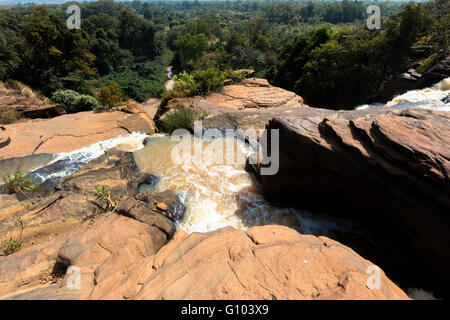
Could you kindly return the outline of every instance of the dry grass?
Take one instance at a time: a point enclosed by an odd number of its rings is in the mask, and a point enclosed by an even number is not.
[[[1,106],[0,107],[0,125],[5,125],[13,123],[21,119],[20,114],[20,113],[13,109],[7,107]]]

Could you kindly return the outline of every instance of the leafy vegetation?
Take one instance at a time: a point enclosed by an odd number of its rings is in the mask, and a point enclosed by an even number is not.
[[[356,1],[205,1],[115,2],[111,0],[79,3],[82,14],[82,30],[69,30],[65,25],[68,4],[0,6],[0,80],[15,79],[51,97],[55,92],[71,90],[81,95],[95,96],[104,87],[117,82],[123,100],[132,99],[142,102],[151,97],[186,97],[222,88],[225,77],[237,82],[243,79],[230,71],[244,68],[255,70],[256,77],[265,77],[273,84],[300,93],[310,105],[334,108],[350,107],[373,99],[384,83],[394,75],[422,63],[418,71],[423,71],[432,64],[427,57],[438,52],[437,59],[447,54],[450,25],[449,1],[443,0],[431,0],[424,3]],[[371,3],[379,6],[382,14],[382,30],[368,30],[366,26],[367,8]],[[164,93],[165,69],[170,64],[177,75],[174,92]],[[427,56],[415,57],[411,50],[413,45],[425,47]],[[66,105],[70,113],[86,108],[74,103]],[[89,108],[99,108],[92,99],[87,101]]]
[[[29,177],[25,176],[22,172],[18,171],[15,174],[6,179],[4,179],[5,186],[4,187],[4,192],[11,194],[18,192],[20,192],[25,195],[27,195],[27,192],[35,192],[39,186],[33,182]]]
[[[4,242],[5,246],[4,253],[5,255],[9,255],[19,251],[22,247],[23,243],[22,236],[24,230],[27,225],[27,224],[23,219],[22,217],[16,216],[15,221],[15,225],[18,225],[20,229],[20,233],[18,237],[16,238],[11,237]]]
[[[94,192],[93,192],[97,199],[105,204],[105,207],[102,209],[106,212],[110,211],[113,212],[116,210],[118,203],[117,199],[114,199],[111,194],[110,189],[108,189],[108,187],[103,185],[102,187],[97,186],[94,190]]]
[[[172,90],[167,92],[164,97],[167,101],[171,98],[185,98],[197,95],[207,95],[210,91],[223,89],[224,81],[226,77],[226,74],[221,72],[215,67],[211,67],[205,70],[197,70],[191,73],[188,73],[184,71],[179,74],[174,76],[174,86]]]
[[[327,26],[319,26],[302,33],[286,45],[278,63],[272,67],[268,74],[269,80],[274,84],[294,91],[304,97],[308,104],[316,106],[325,106],[337,108],[351,108],[356,104],[364,103],[375,98],[383,83],[394,75],[403,72],[414,63],[411,47],[421,39],[433,32],[430,28],[432,16],[428,5],[416,4],[407,4],[403,9],[384,23],[385,28],[380,31],[372,30],[362,27],[349,33],[344,30],[336,30]],[[432,66],[432,62],[428,61],[418,70],[422,72]],[[430,51],[439,51],[438,45]]]
[[[188,108],[182,105],[175,107],[173,112],[168,112],[164,117],[162,121],[162,125],[165,131],[171,133],[177,129],[182,129],[191,130],[193,127],[195,121],[199,120],[203,120],[209,114],[204,110],[197,111],[192,108]]]
[[[4,84],[5,84],[5,87],[9,89],[18,90],[20,89],[20,83],[18,81],[11,79],[7,79]]]
[[[230,69],[228,69],[224,71],[223,74],[224,79],[228,79],[232,81],[233,84],[235,84],[239,83],[246,78],[244,72],[234,71]]]
[[[114,107],[119,105],[122,100],[122,97],[119,89],[119,85],[113,82],[108,85],[110,86],[105,87],[100,90],[99,99],[100,101],[105,107],[110,108]]]
[[[59,90],[54,92],[51,99],[55,103],[59,104],[67,111],[65,112],[71,113],[83,111],[87,111],[93,109],[99,109],[102,107],[100,103],[93,96],[80,94],[75,91],[71,90]]]

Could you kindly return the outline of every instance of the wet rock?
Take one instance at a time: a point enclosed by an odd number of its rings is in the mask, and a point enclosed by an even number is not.
[[[117,208],[117,212],[124,215],[156,227],[165,232],[169,240],[175,234],[175,227],[174,222],[181,220],[184,216],[186,208],[175,193],[171,190],[167,190],[162,192],[146,192],[140,193],[133,197],[128,197],[120,202]]]
[[[41,153],[41,154],[32,155],[28,156],[11,158],[2,160],[0,160],[0,177],[6,176],[10,176],[16,173],[16,172],[20,172],[24,173],[29,172],[38,168],[46,165],[55,159],[55,155],[46,153],[48,154]]]
[[[135,198],[139,200],[144,201],[154,208],[159,212],[162,212],[159,209],[163,210],[162,214],[173,221],[177,221],[183,219],[184,215],[186,211],[186,208],[174,191],[170,190],[159,192],[149,192],[139,193]],[[162,209],[157,206],[158,203],[163,203],[167,209]]]
[[[447,97],[443,98],[441,101],[446,104],[449,104],[450,102],[450,95],[447,95]]]
[[[160,211],[156,209],[156,205],[137,199],[133,197],[129,197],[129,198],[122,200],[119,204],[117,208],[118,213],[137,220],[147,224],[155,227],[164,232],[167,238],[168,239],[172,238],[175,232],[175,226],[172,220],[164,216]]]
[[[391,80],[386,83],[377,95],[375,100],[380,101],[389,101],[397,95],[402,94],[410,90],[422,89],[428,87],[429,87],[450,76],[450,55],[436,62],[436,64],[427,70],[422,75],[412,68],[405,73],[394,76]]]

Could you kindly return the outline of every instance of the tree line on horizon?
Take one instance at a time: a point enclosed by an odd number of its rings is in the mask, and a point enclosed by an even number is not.
[[[367,6],[373,2],[357,1],[327,2],[311,1],[293,2],[251,1],[115,2],[111,0],[93,2],[40,5],[21,5],[4,8],[0,6],[0,80],[14,79],[24,83],[48,96],[59,90],[69,89],[84,95],[98,96],[100,88],[116,83],[123,97],[141,101],[164,94],[165,66],[173,65],[175,73],[201,74],[202,70],[254,69],[258,77],[266,77],[272,84],[294,91],[305,98],[310,105],[326,107],[350,107],[372,98],[387,79],[413,65],[423,66],[434,61],[419,61],[412,55],[411,46],[417,44],[429,48],[430,54],[445,55],[448,46],[449,8],[447,0],[437,0],[424,3],[378,2],[382,15],[382,29],[369,31],[366,26]],[[69,30],[66,25],[66,8],[71,4],[80,5],[82,18],[81,30]]]

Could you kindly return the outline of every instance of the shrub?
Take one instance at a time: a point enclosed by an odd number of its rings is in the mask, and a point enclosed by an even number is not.
[[[233,71],[233,70],[228,69],[223,72],[223,75],[225,79],[230,79],[234,82],[232,83],[239,83],[245,79],[246,79],[244,72]]]
[[[59,90],[55,92],[54,92],[51,99],[54,103],[57,103],[61,105],[67,112],[72,112],[75,107],[79,97],[78,93],[72,90]]]
[[[100,101],[105,107],[110,108],[114,107],[120,104],[122,97],[120,92],[119,85],[116,83],[112,82],[112,83],[107,86],[108,87],[103,87],[100,91],[99,99]]]
[[[102,106],[96,98],[92,96],[88,95],[80,95],[78,100],[77,103],[77,108],[78,110],[85,109],[100,109],[103,107]]]
[[[196,95],[204,95],[208,94],[211,90],[215,90],[223,88],[224,83],[225,75],[220,73],[220,71],[216,68],[212,67],[205,70],[199,70],[189,74],[184,71],[180,74],[174,76],[174,86],[171,91],[167,92],[163,95],[163,101],[165,97],[166,98],[183,98],[190,97]]]
[[[18,81],[11,79],[7,79],[5,82],[5,87],[9,89],[18,90],[20,89],[20,83]]]
[[[198,90],[198,86],[192,74],[188,74],[187,72],[183,71],[182,73],[173,77],[174,81],[174,86],[172,90],[173,94],[172,98],[173,97],[183,98],[192,96],[196,94]]]
[[[5,247],[6,247],[4,251],[5,255],[9,255],[19,251],[21,249],[22,245],[22,240],[20,239],[13,239],[11,236],[10,239],[6,240],[5,241]]]
[[[10,177],[6,179],[4,179],[5,186],[4,187],[4,192],[11,194],[18,192],[20,192],[26,195],[26,192],[32,192],[36,191],[38,187],[30,178],[26,176],[21,172],[17,171],[15,174]]]
[[[175,130],[180,128],[182,129],[191,130],[195,121],[199,119],[199,115],[196,111],[191,108],[187,108],[181,105],[180,104],[174,112],[170,112],[163,118],[162,123],[163,129],[171,134]]]
[[[118,200],[113,198],[111,194],[110,189],[108,189],[108,187],[103,185],[102,187],[98,187],[98,185],[94,190],[94,194],[99,201],[105,202],[105,207],[103,208],[105,212],[109,211],[114,212],[116,209],[118,204]]]
[[[422,74],[423,73],[429,69],[435,64],[437,59],[437,55],[433,55],[423,60],[423,61],[420,66],[416,68],[416,71]]]
[[[91,96],[87,95],[82,95],[72,90],[59,90],[52,94],[51,100],[55,103],[59,104],[69,113],[84,111],[101,108],[101,106],[97,99]]]
[[[217,68],[212,67],[205,70],[198,70],[194,72],[193,77],[196,84],[196,94],[204,95],[208,94],[211,90],[215,90],[222,89],[224,85],[224,81],[225,77]]]
[[[0,107],[0,125],[4,125],[13,123],[20,119],[20,113],[14,109],[7,107]]]

